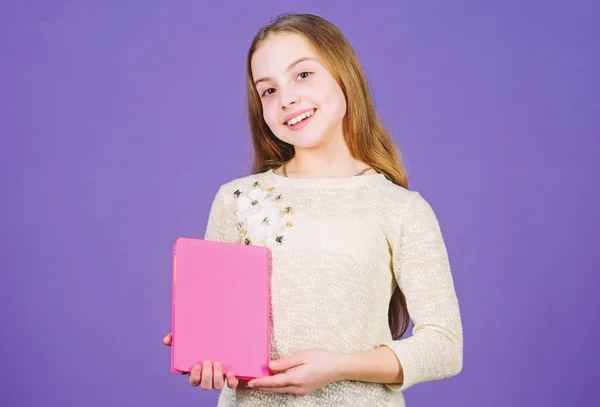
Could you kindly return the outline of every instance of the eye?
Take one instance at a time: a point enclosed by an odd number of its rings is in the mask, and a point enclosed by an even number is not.
[[[262,94],[263,98],[265,96],[268,96],[272,94],[275,90],[274,88],[268,88],[270,89],[266,89]]]
[[[302,72],[297,76],[301,78],[301,79],[305,79],[307,78],[311,75],[313,74],[310,72]]]

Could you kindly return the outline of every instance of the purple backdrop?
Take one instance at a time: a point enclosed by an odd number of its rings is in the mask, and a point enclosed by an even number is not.
[[[599,2],[590,1],[488,1],[370,2],[367,10],[363,3],[304,1],[301,7],[283,7],[280,1],[232,2],[119,1],[3,1],[0,7],[0,224],[1,406],[214,406],[218,394],[190,387],[185,378],[170,373],[168,349],[160,343],[170,326],[171,245],[177,236],[202,236],[212,198],[220,184],[247,173],[251,159],[244,103],[244,57],[254,32],[276,14],[287,11],[316,12],[338,25],[354,44],[367,69],[379,110],[401,146],[413,188],[422,192],[437,212],[449,249],[465,327],[464,372],[446,381],[418,385],[406,392],[408,406],[590,406],[600,402],[596,383],[600,374],[600,351],[596,348],[600,332],[599,223],[597,192],[600,171],[595,161],[599,151]]]

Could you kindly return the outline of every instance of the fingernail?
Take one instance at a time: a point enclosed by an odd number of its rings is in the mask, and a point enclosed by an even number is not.
[[[204,366],[210,366],[210,361],[204,361]]]
[[[215,362],[214,367],[216,368],[220,368],[221,366],[220,362]]]

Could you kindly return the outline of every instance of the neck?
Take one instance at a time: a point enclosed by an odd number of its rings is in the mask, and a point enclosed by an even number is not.
[[[343,138],[340,142],[327,145],[312,149],[304,149],[296,148],[295,155],[293,159],[287,164],[286,169],[288,176],[303,178],[339,178],[352,176],[367,167],[367,165],[356,159],[352,155]]]

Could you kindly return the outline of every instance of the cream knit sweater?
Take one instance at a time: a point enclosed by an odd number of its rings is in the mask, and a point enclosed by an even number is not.
[[[210,240],[268,246],[272,252],[272,315],[271,358],[275,359],[302,350],[319,348],[337,352],[357,352],[385,345],[393,350],[403,367],[404,381],[403,386],[351,381],[336,382],[305,396],[271,393],[263,390],[239,388],[234,391],[226,387],[221,391],[218,407],[244,406],[261,407],[290,406],[351,407],[404,406],[403,391],[417,383],[442,379],[458,374],[462,367],[463,336],[461,319],[446,249],[436,216],[427,202],[420,194],[393,184],[383,174],[331,179],[308,179],[286,178],[270,171],[238,179],[221,186],[212,205],[205,238]],[[388,306],[396,281],[406,297],[409,314],[414,325],[411,337],[392,341],[388,323]]]

